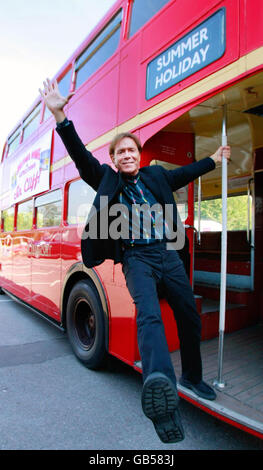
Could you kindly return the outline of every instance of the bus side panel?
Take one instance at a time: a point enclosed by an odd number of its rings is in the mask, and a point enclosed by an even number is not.
[[[247,54],[249,52],[259,47],[263,47],[263,36],[262,32],[263,16],[263,4],[262,0],[255,0],[251,1],[247,0],[241,0],[241,8],[240,29],[242,33],[240,36],[240,41],[241,55]]]
[[[58,227],[48,227],[42,230],[35,230],[33,236],[33,241],[31,250],[32,254],[31,260],[32,280],[31,288],[32,292],[31,303],[34,307],[42,311],[46,314],[58,320],[60,319],[60,306],[61,284],[61,229]]]
[[[204,2],[202,2],[202,9],[199,9],[200,2],[196,2],[180,0],[173,3],[166,13],[158,17],[155,21],[150,23],[141,33],[141,47],[142,49],[140,73],[140,107],[139,111],[146,109],[155,104],[181,91],[194,83],[199,81],[238,59],[239,55],[239,37],[240,33],[239,22],[239,0],[226,0],[219,2],[213,2],[213,7],[207,6],[205,14]],[[182,80],[151,99],[146,100],[147,67],[150,61],[158,56],[163,49],[164,53],[168,48],[205,21],[221,8],[225,8],[226,16],[226,48],[224,54],[214,62],[209,65],[205,66],[198,71],[186,78],[182,76]],[[152,47],[153,38],[160,38],[160,31],[165,31],[170,28],[169,42],[161,49],[156,46]],[[189,26],[189,11],[191,11],[192,22]],[[156,51],[154,54],[150,55],[151,51]],[[178,7],[181,2],[181,9]],[[188,101],[186,96],[185,101]],[[194,12],[192,16],[192,9]]]
[[[116,126],[117,120],[118,87],[119,77],[119,68],[118,61],[119,55],[115,54],[105,65],[101,70],[85,83],[80,88],[76,96],[71,99],[68,115],[69,119],[72,119],[80,137],[85,144],[106,132]]]
[[[12,279],[13,283],[13,293],[24,301],[26,302],[30,302],[31,294],[31,256],[30,249],[32,241],[32,233],[29,231],[19,231],[13,233],[13,275]]]
[[[154,21],[149,22],[144,29],[142,36],[142,59],[145,60],[152,56],[152,51],[158,51],[165,47],[172,41],[172,43],[180,37],[185,35],[186,31],[193,29],[195,27],[195,23],[201,23],[203,15],[207,16],[207,11],[211,12],[214,8],[218,9],[220,6],[218,0],[200,0],[196,1],[190,0],[176,0],[161,14],[156,17]],[[191,24],[188,23],[191,18]],[[235,0],[233,1],[237,2],[240,0]],[[188,15],[190,11],[192,15]]]
[[[116,264],[113,269],[114,275],[114,282],[112,286],[109,286],[107,293],[111,310],[110,326],[109,330],[110,334],[109,339],[109,352],[123,361],[132,365],[135,361],[140,359],[137,343],[136,311],[135,306],[126,286],[126,282],[122,270],[121,264]]]
[[[118,123],[121,123],[136,115],[139,111],[139,101],[140,89],[142,86],[141,82],[142,78],[138,71],[138,65],[140,62],[140,47],[141,43],[140,36],[137,35],[126,44],[125,44],[121,51],[120,68],[120,82],[118,108],[119,106],[118,115]]]
[[[121,264],[114,265],[114,284],[107,286],[107,291],[111,312],[110,321],[109,352],[113,355],[132,365],[136,362],[140,360],[140,355],[138,345],[137,336],[136,309],[132,298],[126,286],[126,282],[123,274]],[[160,299],[160,306],[168,347],[170,352],[177,350],[179,347],[179,342],[176,322],[172,311],[165,299]]]
[[[12,282],[13,261],[12,244],[12,238],[10,234],[2,233],[0,237],[0,286],[7,289],[9,288]]]

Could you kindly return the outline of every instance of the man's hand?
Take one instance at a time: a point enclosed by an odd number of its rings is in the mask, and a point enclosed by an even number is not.
[[[44,90],[38,89],[46,105],[51,112],[54,116],[57,122],[62,122],[66,117],[63,110],[64,106],[68,103],[70,99],[75,93],[71,93],[66,97],[64,97],[60,94],[57,81],[56,80],[52,83],[48,78],[43,82],[44,86]]]
[[[219,164],[222,163],[222,159],[225,158],[228,160],[226,161],[230,161],[231,151],[230,146],[220,146],[216,152],[209,158],[212,158],[214,160],[215,164]]]

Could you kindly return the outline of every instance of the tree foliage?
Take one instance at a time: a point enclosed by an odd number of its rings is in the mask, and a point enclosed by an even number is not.
[[[247,198],[246,194],[241,196],[229,197],[227,203],[227,227],[229,231],[236,230],[247,230]],[[202,201],[201,206],[201,219],[210,220],[220,223],[222,223],[222,199],[214,199],[210,200]],[[195,203],[195,217],[197,217],[198,209],[198,203]]]

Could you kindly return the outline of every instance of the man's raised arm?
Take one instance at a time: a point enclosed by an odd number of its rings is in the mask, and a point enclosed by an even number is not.
[[[64,112],[64,108],[74,94],[74,92],[70,93],[67,97],[63,97],[60,93],[56,79],[53,83],[47,78],[43,83],[44,85],[44,90],[38,89],[46,105],[50,111],[53,115],[57,123],[61,123],[65,120],[66,116]]]
[[[87,149],[79,137],[72,122],[67,120],[64,110],[64,108],[74,94],[72,91],[67,97],[63,97],[60,93],[58,86],[57,81],[52,82],[48,79],[42,83],[44,84],[44,90],[38,89],[46,105],[53,115],[57,124],[56,130],[61,138],[70,156],[73,160],[77,168],[82,179],[96,190],[97,190],[104,172],[102,165],[99,162]]]
[[[224,158],[228,161],[230,160],[231,152],[230,146],[220,146],[214,154],[197,162],[192,163],[188,165],[183,166],[174,170],[166,170],[165,172],[168,179],[173,192],[193,181],[199,177],[209,172],[214,169],[217,165],[222,163],[222,159]]]

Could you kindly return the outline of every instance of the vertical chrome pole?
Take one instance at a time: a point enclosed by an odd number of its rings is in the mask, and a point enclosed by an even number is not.
[[[250,278],[251,280],[250,287],[253,292],[254,288],[254,279],[255,259],[255,189],[254,178],[252,181],[252,189],[251,193],[252,199],[252,212],[251,239],[251,267]]]
[[[254,291],[254,278],[255,258],[255,254],[254,250],[255,244],[255,201],[254,182],[254,178],[250,178],[248,182],[247,201],[247,242],[249,243],[251,256],[250,261],[250,289]],[[251,200],[252,202],[252,220],[251,217]],[[252,190],[251,188],[252,185]]]
[[[202,180],[200,176],[198,179],[198,226],[197,231],[198,235],[197,239],[199,246],[201,243],[201,203],[202,195],[201,188]]]
[[[218,379],[214,381],[214,385],[220,390],[224,388],[225,384],[222,378],[223,362],[224,333],[225,329],[225,321],[226,299],[226,286],[227,264],[227,161],[224,157],[222,160],[222,224],[221,247],[221,270],[220,293],[220,305],[219,328],[219,340],[218,363]],[[224,104],[223,111],[222,136],[222,146],[227,145],[227,106]]]
[[[250,211],[251,207],[251,189],[250,182],[251,184],[251,179],[249,179],[247,185],[247,241],[250,245],[251,243],[251,239],[250,235],[251,223]]]
[[[194,232],[193,233],[193,264],[192,283],[192,288],[194,291],[194,271],[195,251],[195,234],[197,234],[197,242],[199,246],[201,243],[201,199],[202,195],[201,190],[201,177],[199,177],[198,180],[198,226],[196,230],[195,226],[192,227]]]

